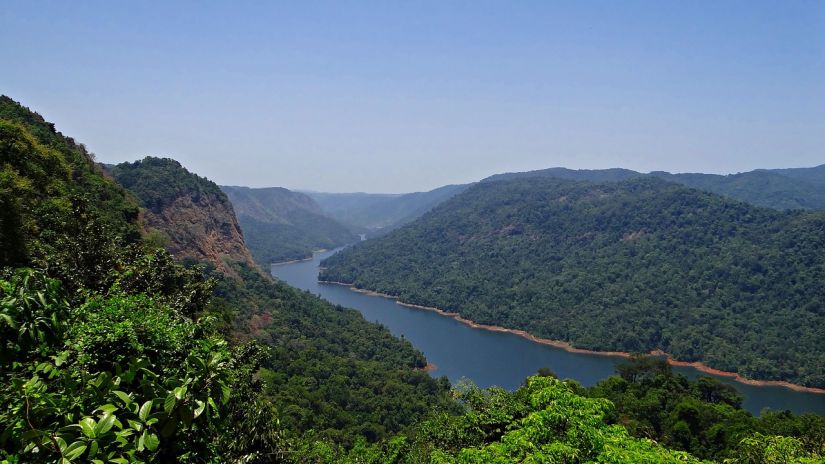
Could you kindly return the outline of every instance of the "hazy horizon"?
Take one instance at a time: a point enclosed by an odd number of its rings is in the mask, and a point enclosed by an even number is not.
[[[404,193],[475,181],[494,174],[560,166],[572,169],[626,168],[631,170],[728,174],[762,168],[810,167],[825,163],[825,2],[631,2],[519,3],[398,3],[202,4],[198,2],[111,4],[104,2],[8,2],[0,13],[0,36],[7,45],[0,52],[6,67],[0,81],[0,91],[43,115],[62,132],[87,145],[102,163],[133,161],[148,155],[175,158],[190,170],[221,184],[325,192]]]

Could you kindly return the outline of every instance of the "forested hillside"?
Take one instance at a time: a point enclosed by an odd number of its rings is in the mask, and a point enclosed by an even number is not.
[[[442,202],[465,190],[469,185],[448,185],[430,191],[401,194],[336,193],[305,192],[315,200],[326,214],[351,228],[352,230],[370,235],[382,234],[394,229],[419,217]]]
[[[7,462],[76,462],[205,461],[219,454],[230,460],[278,457],[283,449],[283,436],[273,409],[253,385],[261,348],[254,344],[229,345],[203,314],[213,284],[199,272],[177,265],[167,253],[140,242],[139,208],[133,197],[101,173],[83,146],[55,131],[53,126],[7,97],[0,97],[0,201],[2,205],[0,283],[0,460]]]
[[[314,429],[313,439],[346,446],[358,439],[378,440],[405,428],[434,408],[456,408],[447,395],[449,385],[416,369],[426,363],[420,353],[382,328],[366,322],[357,312],[336,307],[263,276],[242,256],[221,256],[227,272],[219,272],[209,259],[203,267],[184,268],[157,246],[157,237],[143,232],[137,200],[101,172],[85,149],[59,133],[39,116],[5,97],[0,102],[0,142],[3,261],[0,279],[1,318],[0,458],[18,462],[90,461],[215,462],[221,461],[268,462],[287,457],[286,449],[303,440],[304,433]],[[209,206],[223,195],[213,183],[186,172],[174,161],[149,159],[150,169],[131,169],[129,179],[142,204],[173,220],[155,228],[174,235],[178,221],[163,211],[170,206],[186,217],[204,217],[197,200],[181,207],[180,198],[207,198]],[[174,240],[166,243],[181,248],[191,264],[207,223],[189,244]],[[231,233],[210,236],[222,250],[241,237]],[[235,222],[233,215],[220,228],[223,232]],[[169,173],[175,173],[175,184],[169,185]]]
[[[210,197],[207,208],[215,207],[216,186],[170,160],[145,160],[130,171],[133,195],[106,176],[83,146],[60,134],[40,116],[8,98],[0,97],[0,320],[0,463],[271,463],[464,463],[497,462],[665,463],[702,462],[695,456],[738,464],[770,462],[822,463],[823,422],[821,417],[774,414],[757,419],[738,408],[736,394],[712,379],[692,383],[647,359],[633,360],[616,376],[589,390],[542,373],[514,392],[461,385],[450,393],[447,381],[434,379],[419,369],[426,361],[408,342],[394,338],[384,328],[366,322],[357,312],[333,306],[314,296],[272,281],[249,263],[245,253],[221,255],[222,268],[186,249],[186,236],[198,247],[206,235],[218,250],[244,244],[232,230],[231,209],[211,209],[225,215],[221,233],[203,234],[217,223],[207,222],[197,233],[175,237],[178,222],[164,210],[169,207],[191,219],[206,215],[198,198]],[[156,232],[147,231],[139,203],[157,208]],[[185,266],[158,245],[180,247]]]
[[[508,173],[491,176],[485,181],[537,177],[551,177],[581,181],[600,182],[613,182],[643,177],[655,177],[760,206],[783,210],[798,209],[825,210],[825,165],[807,168],[760,170],[728,175],[693,173],[674,174],[658,171],[645,174],[625,169],[581,170],[573,170],[562,168],[555,168],[517,173]]]
[[[440,206],[417,221],[382,238],[365,242],[326,259],[321,279],[347,282],[359,287],[396,295],[404,302],[439,307],[480,323],[523,329],[542,337],[567,341],[579,348],[641,352],[661,349],[680,360],[697,361],[751,378],[783,380],[825,388],[825,285],[825,213],[781,212],[752,206],[652,178],[600,184],[582,183],[552,178],[529,178],[481,183]]]
[[[255,188],[228,186],[220,187],[229,198],[234,207],[247,244],[256,262],[266,268],[272,263],[310,257],[313,251],[320,249],[330,249],[357,241],[358,237],[347,228],[333,219],[326,216],[316,202],[304,194],[281,188]]]
[[[224,260],[229,269],[209,274],[217,283],[209,307],[210,314],[224,321],[223,330],[230,338],[257,341],[270,348],[257,374],[262,392],[280,412],[279,421],[289,430],[299,432],[314,430],[337,443],[352,443],[358,436],[373,441],[389,436],[412,424],[434,407],[450,407],[447,382],[433,379],[420,369],[426,365],[424,357],[407,342],[392,337],[386,329],[365,321],[358,312],[337,307],[264,276],[249,260],[239,258]],[[153,226],[173,237],[180,229],[199,225],[180,221],[180,217],[209,218],[207,224],[220,220],[223,230],[231,230],[238,226],[227,198],[213,182],[189,172],[174,161],[149,158],[142,161],[115,167],[116,179],[124,178],[118,170],[126,168],[132,185],[140,185],[132,192],[145,204],[157,204],[158,218],[164,218]],[[228,248],[221,241],[235,242],[237,236],[215,236],[213,247]],[[227,210],[214,208],[214,197],[222,196]],[[199,248],[201,240],[196,235],[184,248]],[[208,195],[211,200],[205,203],[200,199]],[[170,185],[188,186],[184,188],[169,188]],[[241,236],[240,246],[246,249]]]

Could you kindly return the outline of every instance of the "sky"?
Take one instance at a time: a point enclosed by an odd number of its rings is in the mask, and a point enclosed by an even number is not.
[[[621,167],[642,171],[733,173],[759,168],[798,167],[825,164],[825,1],[482,1],[342,1],[55,2],[3,0],[0,17],[0,91],[43,115],[65,133],[84,143],[104,163],[132,161],[148,155],[176,158],[189,169],[222,185],[273,186],[321,191],[410,192],[477,180],[492,174],[560,166],[579,169]]]

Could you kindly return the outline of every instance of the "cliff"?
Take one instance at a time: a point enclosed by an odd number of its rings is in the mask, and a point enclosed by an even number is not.
[[[243,234],[230,201],[216,184],[185,169],[176,161],[165,158],[147,157],[133,163],[123,163],[112,167],[110,171],[115,180],[134,194],[144,208],[144,225],[150,235],[161,241],[170,253],[185,261],[190,259],[209,263],[222,272],[231,273],[228,263],[234,261],[254,263],[246,246]]]

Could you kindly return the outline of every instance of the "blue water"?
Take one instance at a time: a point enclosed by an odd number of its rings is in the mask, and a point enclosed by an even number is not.
[[[425,354],[428,361],[438,367],[430,373],[434,376],[446,376],[453,382],[466,377],[482,388],[495,385],[510,389],[518,387],[524,379],[542,367],[547,367],[562,378],[571,378],[588,387],[615,373],[615,368],[622,358],[590,354],[574,353],[530,341],[517,335],[472,328],[451,318],[442,316],[434,312],[400,306],[392,299],[355,292],[345,286],[319,283],[317,279],[320,261],[337,251],[333,250],[315,254],[312,260],[272,267],[272,274],[288,284],[314,293],[331,302],[359,310],[367,320],[384,325],[396,336],[404,337]],[[756,415],[764,408],[825,414],[825,394],[804,393],[777,386],[755,386],[739,383],[724,377],[716,378],[733,386],[745,396],[744,407]],[[674,370],[694,379],[700,372],[688,367],[675,367]]]

